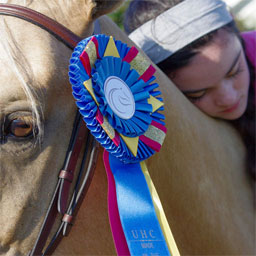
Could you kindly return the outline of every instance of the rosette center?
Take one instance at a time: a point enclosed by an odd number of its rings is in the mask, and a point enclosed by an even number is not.
[[[104,93],[108,104],[112,110],[119,118],[126,119],[126,120],[132,118],[135,112],[135,102],[134,97],[129,87],[123,80],[116,76],[110,76],[105,80],[104,87]]]

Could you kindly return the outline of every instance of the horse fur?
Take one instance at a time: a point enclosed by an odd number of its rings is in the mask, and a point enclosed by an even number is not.
[[[11,17],[0,17],[6,26],[7,38],[0,38],[0,61],[1,65],[0,74],[0,116],[1,128],[10,120],[24,116],[41,126],[41,139],[31,138],[20,140],[10,137],[0,145],[0,214],[0,255],[15,256],[26,255],[33,246],[56,183],[58,173],[63,163],[71,132],[76,109],[67,75],[69,58],[72,52],[48,33],[30,23]],[[164,98],[165,106],[166,125],[168,129],[167,137],[160,152],[147,161],[148,168],[160,197],[168,220],[181,255],[255,255],[254,209],[254,200],[253,187],[245,173],[245,149],[240,137],[234,129],[224,121],[216,120],[206,116],[191,104],[177,89],[158,68],[156,75]],[[69,236],[64,238],[54,255],[113,255],[115,252],[107,216],[107,182],[102,159],[102,148],[93,180]],[[65,5],[66,1],[43,1],[35,0],[26,2],[28,6],[54,18],[84,38],[92,34],[94,18],[112,9],[117,2],[104,11],[109,1],[101,1],[77,0]],[[108,17],[101,17],[100,22],[102,32],[131,45],[133,44]],[[24,89],[25,84],[33,97],[34,107]],[[40,122],[34,119],[37,110]],[[18,65],[19,61],[26,62],[26,66]],[[9,1],[18,4],[23,4],[24,1]],[[13,56],[13,62],[8,54],[8,48]],[[99,1],[101,8],[96,8]]]

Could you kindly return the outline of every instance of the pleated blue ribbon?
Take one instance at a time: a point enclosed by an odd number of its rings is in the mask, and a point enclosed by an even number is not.
[[[139,163],[125,164],[109,153],[109,164],[115,180],[116,186],[116,191],[118,208],[123,229],[131,255],[170,255],[168,248],[157,218],[149,189]]]

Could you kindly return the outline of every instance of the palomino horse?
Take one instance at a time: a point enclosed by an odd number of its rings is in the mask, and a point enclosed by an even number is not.
[[[0,56],[1,69],[0,74],[0,99],[1,145],[0,193],[1,197],[0,212],[0,255],[26,255],[32,248],[41,226],[57,182],[59,171],[62,167],[72,130],[76,109],[67,75],[70,50],[49,33],[34,25],[14,17],[1,17]],[[150,174],[158,192],[180,253],[186,255],[255,255],[254,204],[253,186],[245,173],[245,148],[237,132],[227,123],[207,117],[192,105],[158,69],[156,76],[164,97],[166,122],[168,133],[163,147],[159,153],[147,161]],[[69,236],[64,238],[53,255],[114,255],[115,251],[108,221],[107,206],[107,182],[102,160],[101,148],[92,181]],[[32,0],[24,3],[29,7],[53,18],[83,38],[91,35],[93,31],[93,21],[100,16],[111,11],[120,1],[72,0],[59,0],[47,1]],[[99,20],[102,33],[113,36],[117,39],[132,44],[128,39],[108,18],[103,16]],[[8,1],[17,4],[25,4],[20,0]]]

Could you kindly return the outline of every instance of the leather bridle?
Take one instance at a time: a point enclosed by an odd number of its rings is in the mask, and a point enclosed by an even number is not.
[[[36,241],[32,249],[28,254],[29,256],[40,255],[51,255],[63,237],[67,235],[70,229],[73,220],[89,187],[94,171],[97,159],[99,145],[88,131],[85,124],[80,115],[77,111],[74,123],[71,137],[63,166],[59,174],[59,178],[50,204]],[[81,38],[62,25],[48,17],[31,9],[16,5],[8,4],[0,4],[0,15],[7,15],[16,17],[25,20],[38,26],[48,31],[71,49],[73,49],[81,39]],[[82,160],[80,168],[71,197],[70,198],[70,188],[73,181],[74,174],[78,160],[80,155],[82,155]],[[54,224],[57,219],[58,215],[62,215],[62,219],[58,229],[47,246],[46,243]],[[69,204],[67,200],[71,198]]]

